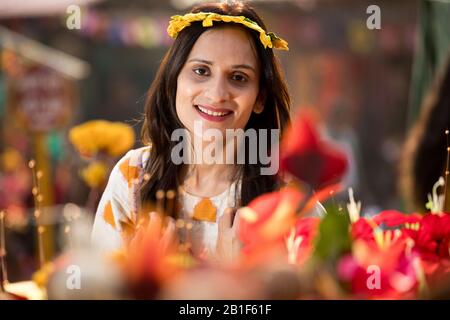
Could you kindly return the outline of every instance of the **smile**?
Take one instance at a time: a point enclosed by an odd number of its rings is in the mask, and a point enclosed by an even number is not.
[[[202,117],[208,120],[215,121],[222,121],[226,119],[229,115],[233,114],[233,111],[228,110],[224,109],[218,110],[212,110],[203,106],[198,105],[194,105],[196,109]]]

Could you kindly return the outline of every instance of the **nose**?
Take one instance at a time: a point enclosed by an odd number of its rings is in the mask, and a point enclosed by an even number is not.
[[[209,99],[211,103],[217,103],[229,100],[231,96],[231,93],[228,86],[227,82],[227,78],[224,76],[216,76],[211,79],[206,85],[207,85],[207,87],[205,91],[205,96]]]

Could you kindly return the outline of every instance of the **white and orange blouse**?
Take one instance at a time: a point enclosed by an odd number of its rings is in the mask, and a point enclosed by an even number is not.
[[[125,240],[134,229],[137,223],[140,204],[139,187],[144,177],[144,170],[150,154],[150,147],[143,147],[138,149],[130,150],[114,167],[111,173],[106,187],[100,201],[96,214],[91,237],[94,244],[104,252],[109,252],[120,249],[123,245]],[[240,193],[240,183],[234,182],[229,189],[220,194],[209,199],[217,209],[216,222],[208,221],[191,220],[193,224],[190,241],[193,247],[194,254],[204,254],[214,257],[216,248],[218,232],[218,220],[227,207],[236,207],[237,197]],[[178,191],[182,217],[189,219],[193,216],[194,208],[203,198],[187,193],[181,186]]]

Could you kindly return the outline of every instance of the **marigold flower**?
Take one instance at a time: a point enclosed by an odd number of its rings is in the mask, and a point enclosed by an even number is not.
[[[98,161],[94,162],[93,162],[81,171],[81,176],[86,183],[90,188],[97,188],[101,186],[106,180],[108,173],[108,169],[107,165],[102,162]]]
[[[69,139],[79,153],[84,156],[88,157],[92,157],[102,152],[112,157],[117,157],[121,155],[131,148],[134,144],[135,136],[133,129],[129,126],[125,124],[117,122],[111,122],[103,120],[93,120],[74,127],[69,131]]]

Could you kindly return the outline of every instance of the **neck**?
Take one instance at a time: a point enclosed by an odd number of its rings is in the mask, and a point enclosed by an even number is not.
[[[226,155],[228,148],[234,149],[234,157],[236,157],[236,151],[237,147],[234,138],[229,141],[224,140],[221,146],[217,145],[216,141],[198,140],[198,136],[191,134],[192,147],[187,149],[190,153],[191,164],[185,165],[180,174],[180,180],[185,190],[195,195],[209,197],[219,194],[226,190],[235,178],[238,168],[236,164],[236,159],[233,160],[234,164],[226,164]],[[208,162],[205,157],[207,157],[211,151],[211,147],[214,147],[214,158],[217,162]],[[194,159],[202,159],[199,164]],[[206,148],[210,148],[205,153]]]
[[[234,165],[220,164],[206,165],[208,164],[201,164],[199,165],[189,165],[184,168],[182,175],[182,182],[184,189],[188,192],[198,196],[209,197],[219,194],[226,190],[231,184],[237,169]]]
[[[185,170],[184,180],[189,180],[195,184],[195,185],[199,185],[203,183],[206,183],[211,180],[217,183],[224,181],[230,181],[233,179],[233,175],[235,171],[234,165],[230,164],[214,164],[210,165],[206,164],[198,164],[194,165],[188,165]]]

